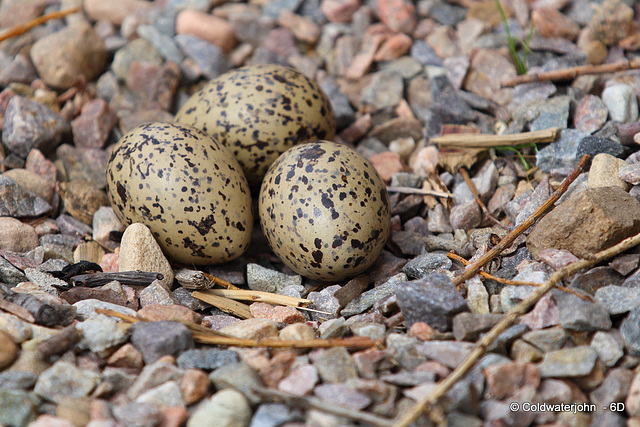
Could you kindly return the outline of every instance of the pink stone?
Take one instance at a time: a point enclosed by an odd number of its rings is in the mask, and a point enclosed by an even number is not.
[[[417,23],[416,18],[415,7],[410,0],[378,0],[377,7],[378,16],[382,22],[386,24],[392,30],[405,33],[411,33],[414,29]]]
[[[290,11],[285,9],[280,12],[278,22],[281,26],[290,30],[297,39],[307,43],[314,44],[316,43],[320,35],[320,29],[318,25],[310,19],[293,13]]]
[[[422,341],[427,341],[431,339],[434,332],[432,327],[425,322],[419,321],[413,323],[408,332],[409,335],[415,337]]]
[[[539,256],[541,261],[545,263],[551,267],[557,270],[562,268],[574,262],[580,261],[580,259],[574,255],[569,251],[565,249],[560,249],[548,248],[540,252]]]
[[[29,171],[37,174],[43,178],[52,182],[55,182],[57,177],[57,171],[55,166],[52,161],[48,160],[38,149],[32,149],[29,153],[26,159],[25,168]]]
[[[296,395],[297,396],[303,396],[311,392],[318,381],[318,374],[317,370],[313,365],[307,364],[308,365],[303,365],[295,369],[285,378],[278,383],[278,390]]]
[[[530,386],[537,390],[540,383],[540,373],[536,365],[532,363],[518,362],[491,365],[483,370],[486,378],[485,393],[491,394],[491,398],[501,400],[516,393],[519,389],[525,386]]]
[[[108,2],[101,0],[85,0],[83,3],[83,10],[90,18],[96,21],[102,20],[106,20],[118,26],[120,26],[126,17],[137,11],[151,8],[153,4],[147,1],[141,0],[111,0]]]
[[[191,9],[185,9],[179,13],[176,19],[176,34],[191,34],[220,47],[226,52],[229,52],[236,44],[233,26],[224,19],[202,12]]]
[[[555,9],[545,7],[534,10],[531,14],[531,18],[534,25],[543,37],[553,37],[564,38],[570,40],[575,40],[580,30],[579,26],[572,20]]]
[[[107,102],[102,99],[95,99],[85,104],[82,108],[80,116],[73,120],[71,124],[73,133],[74,141],[76,147],[86,147],[103,148],[106,142],[112,129],[117,124],[117,117]]]
[[[386,36],[379,34],[374,34],[370,36],[365,35],[361,50],[355,57],[350,67],[346,71],[346,77],[350,79],[358,79],[365,75],[373,63],[376,51],[386,38]]]
[[[372,120],[370,114],[366,114],[356,119],[357,120],[341,132],[340,136],[345,142],[349,143],[353,143],[357,141],[363,137],[368,131],[372,125]]]
[[[560,324],[559,315],[559,310],[555,300],[549,293],[541,298],[531,311],[520,318],[520,323],[529,326],[529,329],[536,330]]]
[[[187,369],[183,377],[180,382],[180,388],[182,397],[186,405],[190,405],[199,401],[205,396],[207,395],[209,386],[209,380],[208,376],[204,371],[197,369]]]
[[[383,43],[374,56],[374,61],[386,61],[396,59],[406,54],[411,47],[413,40],[407,34],[399,33],[390,37]]]
[[[62,418],[47,414],[41,414],[36,420],[29,423],[29,426],[34,427],[74,427],[74,424],[70,421]]]
[[[104,272],[119,272],[119,253],[108,253],[103,256],[101,263],[100,261],[100,265]]]
[[[388,151],[371,156],[369,160],[372,164],[384,182],[390,182],[391,178],[395,173],[407,170],[407,168],[403,163],[399,154]]]
[[[293,351],[283,351],[276,354],[274,357],[269,360],[268,364],[259,371],[261,377],[264,384],[269,388],[274,388],[278,386],[278,383],[290,373],[291,368],[296,361],[297,354]]]
[[[250,305],[249,309],[252,315],[257,318],[263,318],[271,320],[275,322],[280,322],[290,324],[304,322],[306,320],[302,314],[295,308],[290,306],[277,306],[261,302],[257,302]]]
[[[357,11],[360,6],[360,0],[323,0],[321,4],[321,10],[330,22],[335,23],[348,23],[351,21],[353,14]]]
[[[463,85],[465,89],[483,97],[503,102],[510,101],[510,96],[505,96],[513,91],[509,89],[501,89],[500,82],[512,78],[516,76],[516,71],[514,66],[510,60],[496,51],[484,49],[480,49],[472,56],[471,65]]]
[[[365,378],[376,379],[377,368],[378,364],[386,358],[386,351],[373,348],[369,348],[369,349],[357,352],[352,355],[352,358],[361,377]]]

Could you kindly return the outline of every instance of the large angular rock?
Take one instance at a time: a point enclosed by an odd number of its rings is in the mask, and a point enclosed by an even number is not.
[[[640,202],[619,187],[601,187],[587,189],[557,206],[554,210],[541,219],[531,232],[527,241],[527,246],[532,255],[538,259],[541,251],[548,248],[567,249],[575,255],[582,258],[586,258],[599,251],[615,245],[624,239],[640,232]]]

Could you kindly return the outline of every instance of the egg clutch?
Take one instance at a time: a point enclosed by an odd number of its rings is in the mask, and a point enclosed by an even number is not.
[[[274,65],[258,65],[236,69],[211,81],[189,99],[176,115],[176,123],[160,122],[143,125],[133,129],[121,138],[115,146],[107,167],[107,191],[115,213],[123,224],[138,222],[147,225],[167,256],[182,264],[202,265],[223,263],[241,256],[249,246],[253,225],[251,189],[259,190],[258,203],[259,222],[271,248],[284,264],[302,276],[325,281],[338,281],[357,275],[372,265],[385,245],[390,230],[390,209],[386,187],[371,164],[361,155],[345,145],[328,141],[335,134],[335,120],[330,102],[317,84],[293,69]]]

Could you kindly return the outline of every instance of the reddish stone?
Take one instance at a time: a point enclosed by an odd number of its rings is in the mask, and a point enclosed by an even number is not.
[[[195,403],[199,401],[208,394],[209,384],[209,380],[208,376],[204,371],[197,369],[187,369],[180,382],[180,388],[182,397],[184,402],[187,406]]]
[[[304,322],[306,320],[302,314],[295,308],[290,306],[276,306],[265,303],[257,302],[250,305],[249,309],[252,315],[257,318],[263,318],[271,320],[275,322],[280,322],[290,324]]]
[[[531,18],[534,25],[543,37],[553,37],[564,38],[570,40],[575,40],[580,30],[579,26],[572,20],[555,9],[545,7],[534,10],[531,14]]]
[[[391,179],[395,173],[407,170],[407,168],[402,161],[399,154],[388,151],[371,156],[369,160],[372,164],[380,176],[387,184]]]
[[[269,388],[276,388],[280,382],[290,373],[291,368],[295,362],[297,354],[292,351],[283,351],[278,353],[272,358],[269,361],[268,365],[259,371],[261,377],[265,385]]]
[[[491,394],[491,398],[501,400],[516,393],[521,388],[527,386],[537,389],[540,383],[540,373],[536,365],[532,363],[516,362],[492,365],[485,369],[484,372],[486,379],[485,393]]]
[[[323,0],[321,4],[321,10],[330,22],[335,23],[348,23],[351,21],[353,14],[357,11],[360,6],[360,0]]]
[[[432,327],[425,322],[418,321],[420,322],[414,322],[410,328],[408,332],[409,335],[417,338],[422,341],[427,341],[431,339],[433,335],[434,331]]]
[[[73,120],[71,124],[76,147],[86,147],[103,148],[106,142],[112,129],[117,124],[117,118],[114,111],[110,108],[106,101],[99,99],[95,99],[85,104],[82,108],[80,116]]]
[[[233,26],[225,20],[219,17],[192,9],[185,9],[179,13],[176,19],[176,34],[191,34],[220,47],[227,53],[235,46],[236,42]]]
[[[374,56],[374,61],[386,61],[398,58],[404,55],[408,52],[413,42],[411,38],[405,34],[399,33],[390,37],[383,43]]]
[[[378,0],[377,7],[378,16],[382,22],[386,24],[392,30],[405,33],[411,33],[417,25],[415,8],[411,1],[407,0]]]
[[[182,305],[167,305],[153,304],[142,308],[137,312],[136,317],[142,320],[147,321],[178,320],[199,324],[202,322],[202,316],[194,311]]]
[[[143,364],[142,354],[131,344],[127,343],[114,352],[107,360],[107,364],[113,366],[129,368],[142,368]]]

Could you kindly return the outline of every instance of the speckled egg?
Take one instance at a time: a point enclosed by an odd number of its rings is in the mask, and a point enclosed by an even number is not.
[[[318,85],[296,70],[286,67],[269,64],[260,64],[235,69],[209,82],[180,108],[175,121],[196,127],[208,133],[228,148],[239,162],[252,187],[258,188],[268,168],[279,155],[297,143],[332,138],[335,132],[334,113],[330,102]]]
[[[189,126],[169,123],[157,122],[134,128],[119,140],[114,148],[107,167],[107,192],[117,217],[125,224],[139,222],[148,226],[167,256],[179,263],[200,265],[226,262],[240,256],[249,245],[253,222],[249,187],[238,163],[226,148],[201,131]]]
[[[390,229],[390,215],[389,200],[386,187],[374,168],[365,158],[347,146],[327,141],[318,141],[298,145],[285,152],[274,162],[264,178],[259,195],[259,212],[262,229],[272,250],[290,268],[303,276],[324,281],[336,281],[355,276],[369,267],[376,259],[385,245]]]

